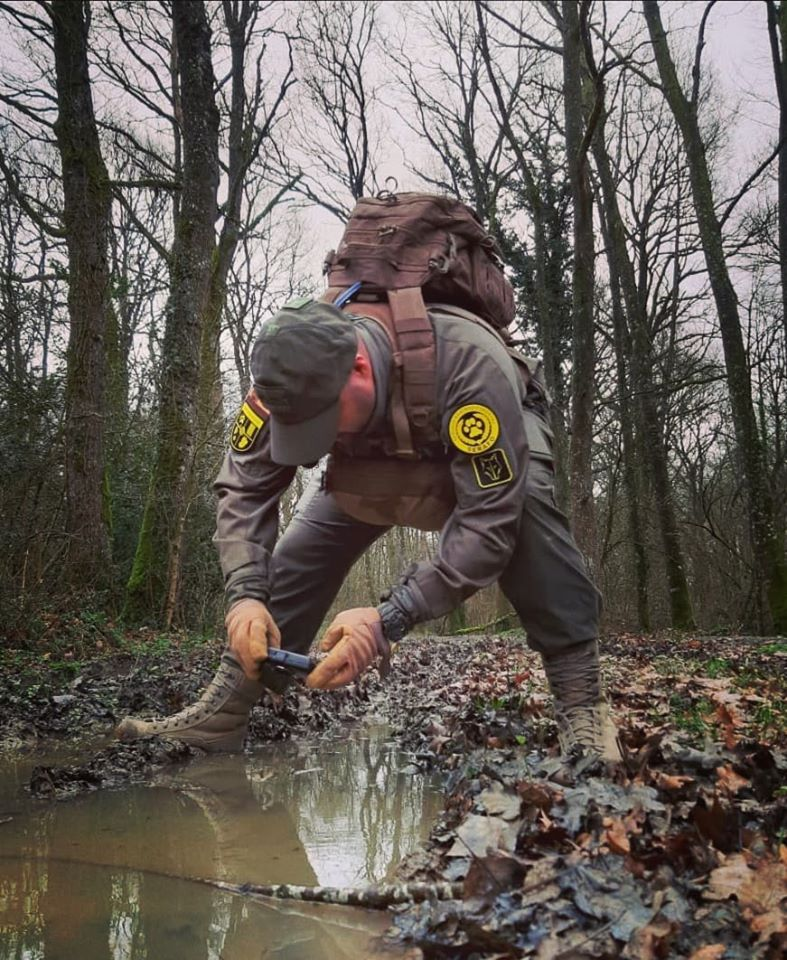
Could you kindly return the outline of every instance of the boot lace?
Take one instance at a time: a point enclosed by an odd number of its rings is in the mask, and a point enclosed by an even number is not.
[[[558,727],[558,738],[562,752],[568,753],[575,745],[595,753],[602,753],[604,748],[600,705],[568,707],[562,704],[555,704],[555,716]]]

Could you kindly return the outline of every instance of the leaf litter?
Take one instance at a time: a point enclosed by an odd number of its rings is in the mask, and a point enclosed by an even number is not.
[[[443,771],[446,805],[426,844],[401,862],[397,880],[462,880],[465,898],[451,902],[428,902],[395,908],[389,938],[406,947],[409,960],[606,957],[633,960],[775,958],[787,955],[787,716],[783,646],[729,637],[617,636],[601,645],[609,695],[621,730],[626,762],[613,770],[583,758],[561,761],[539,659],[518,638],[480,635],[449,638],[417,638],[400,645],[397,668],[384,685],[374,674],[336,694],[319,694],[295,687],[252,712],[250,742],[329,735],[333,728],[371,715],[391,722],[413,768]],[[58,683],[42,675],[26,686],[16,678],[0,684],[0,718],[9,745],[31,749],[49,738],[104,735],[128,712],[163,715],[190,702],[209,679],[218,651],[208,648],[184,660],[181,655],[119,664],[106,660],[87,665],[77,679]],[[34,795],[56,799],[149,777],[157,767],[181,761],[194,750],[154,738],[142,743],[104,745],[82,765],[35,769],[29,788]]]

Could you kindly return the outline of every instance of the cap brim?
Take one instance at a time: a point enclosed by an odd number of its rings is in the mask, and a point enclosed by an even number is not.
[[[339,400],[313,418],[293,424],[283,423],[273,414],[269,422],[271,450],[271,457],[275,463],[282,465],[302,465],[315,463],[327,454],[337,437],[339,420]]]

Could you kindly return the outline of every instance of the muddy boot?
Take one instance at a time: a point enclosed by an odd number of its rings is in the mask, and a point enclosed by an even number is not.
[[[114,732],[120,740],[132,740],[148,736],[158,735],[186,742],[210,752],[232,752],[241,750],[246,733],[250,711],[263,694],[263,685],[246,677],[234,655],[226,650],[215,676],[198,701],[167,719],[147,721],[131,717],[124,718]]]
[[[578,644],[559,654],[543,658],[546,674],[555,702],[555,716],[561,753],[566,756],[579,750],[584,755],[596,755],[606,762],[618,762],[622,759],[616,727],[609,713],[609,706],[601,689],[597,641],[593,640]]]

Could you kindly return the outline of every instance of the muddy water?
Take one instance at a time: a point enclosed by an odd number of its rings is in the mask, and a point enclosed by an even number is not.
[[[0,960],[334,960],[396,956],[376,941],[389,922],[384,914],[341,907],[253,900],[159,874],[212,877],[238,882],[357,886],[386,879],[397,862],[426,834],[442,803],[435,786],[413,771],[382,729],[365,730],[338,740],[264,747],[250,756],[206,758],[159,775],[150,784],[87,795],[62,803],[33,802],[22,791],[31,764],[0,762]]]

